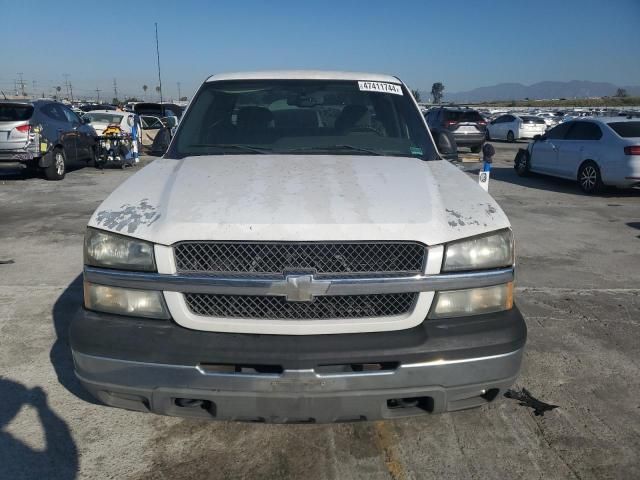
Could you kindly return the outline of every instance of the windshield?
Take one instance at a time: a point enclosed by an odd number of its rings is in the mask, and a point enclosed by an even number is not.
[[[179,158],[194,155],[278,153],[377,155],[404,156],[436,160],[437,155],[420,114],[407,91],[398,85],[373,82],[298,80],[263,80],[259,81],[224,81],[207,83],[203,86],[181,124],[167,157]]]
[[[103,113],[95,113],[91,112],[84,115],[85,118],[89,118],[92,122],[96,123],[115,124],[120,124],[122,120],[122,115]]]

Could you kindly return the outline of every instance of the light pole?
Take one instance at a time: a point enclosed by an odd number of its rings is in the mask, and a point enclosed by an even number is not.
[[[157,59],[158,73],[159,85],[160,103],[164,102],[163,101],[162,90],[161,73],[160,62],[159,47],[158,36],[157,21],[155,24],[155,37],[156,41]]]

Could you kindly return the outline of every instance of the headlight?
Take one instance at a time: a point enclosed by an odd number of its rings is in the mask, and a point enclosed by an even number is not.
[[[492,313],[511,309],[513,306],[513,283],[511,283],[488,287],[463,290],[449,291],[442,291],[437,293],[433,308],[429,315],[429,318],[445,318]]]
[[[513,256],[513,238],[511,230],[506,229],[489,235],[477,237],[472,239],[453,242],[446,245],[443,271],[459,271],[485,269],[512,266],[514,261]]]
[[[126,237],[108,232],[88,228],[85,237],[84,262],[88,265],[109,268],[142,271],[156,271],[153,249],[153,244],[144,241]]]
[[[84,288],[85,307],[90,310],[123,315],[163,319],[170,318],[161,291],[153,291],[129,289],[93,284],[85,281]]]

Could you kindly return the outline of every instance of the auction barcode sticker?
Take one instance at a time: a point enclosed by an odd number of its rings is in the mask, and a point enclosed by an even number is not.
[[[384,93],[390,93],[398,95],[403,95],[403,93],[400,85],[389,83],[380,82],[362,81],[358,81],[359,90],[364,91],[370,91]]]

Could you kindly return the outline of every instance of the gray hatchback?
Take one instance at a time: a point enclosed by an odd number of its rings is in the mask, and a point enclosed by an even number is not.
[[[31,101],[0,101],[0,163],[21,163],[34,172],[43,171],[48,180],[62,180],[69,166],[74,165],[85,165],[95,159],[96,131],[64,104],[49,100],[35,100]]]

